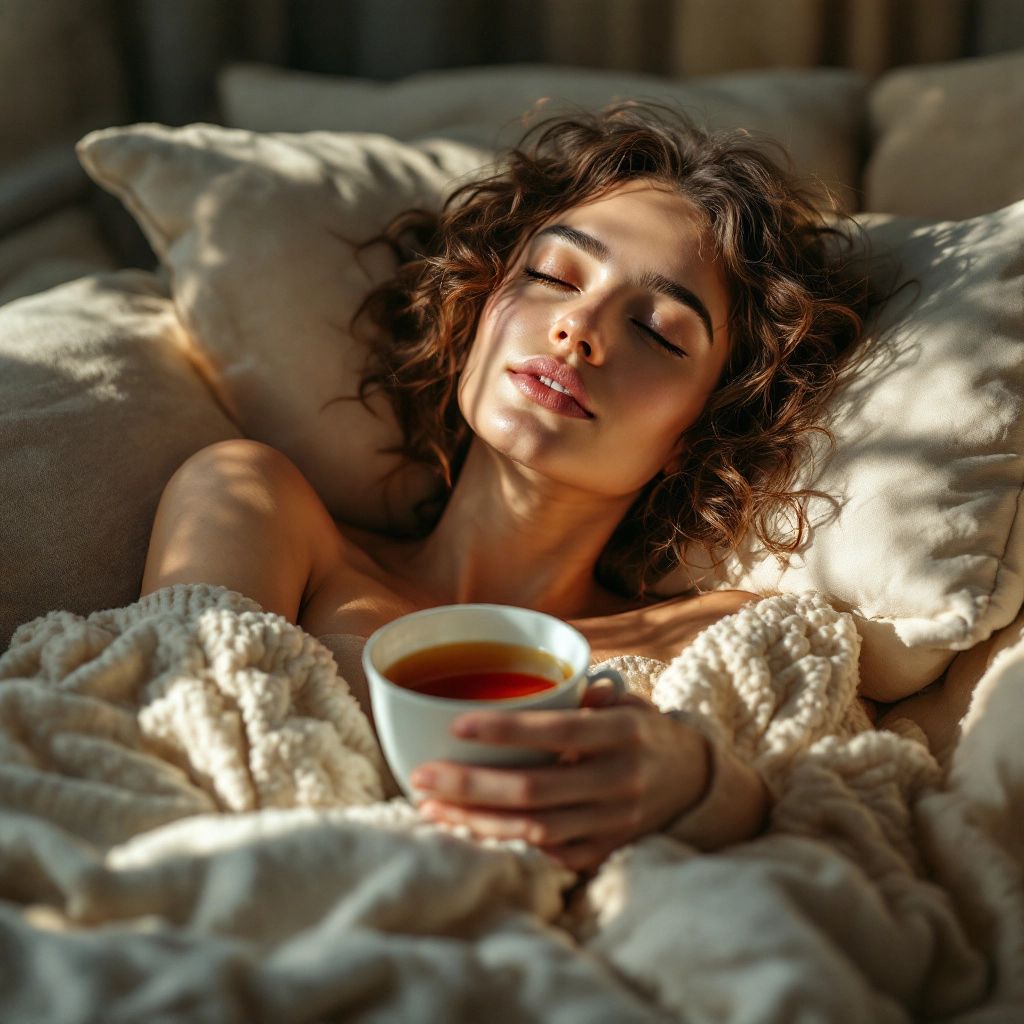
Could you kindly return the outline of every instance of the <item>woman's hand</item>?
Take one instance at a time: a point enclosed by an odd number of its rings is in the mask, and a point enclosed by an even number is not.
[[[633,695],[617,696],[601,685],[589,688],[580,709],[544,711],[498,712],[473,711],[459,717],[451,728],[455,735],[486,743],[531,747],[560,754],[559,764],[519,768],[473,766],[450,761],[428,762],[412,773],[412,785],[426,795],[420,813],[437,821],[464,824],[478,837],[525,838],[574,871],[594,870],[616,847],[664,827],[700,797],[707,783],[709,770],[708,741],[688,725],[660,712],[652,703]],[[472,734],[460,731],[461,727],[476,728]]]

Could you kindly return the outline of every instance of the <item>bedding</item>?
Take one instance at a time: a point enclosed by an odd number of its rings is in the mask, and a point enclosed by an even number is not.
[[[166,587],[128,605],[83,615],[57,610],[20,626],[0,663],[0,929],[3,1020],[49,1021],[170,1019],[325,1020],[692,1021],[1007,1021],[1024,1006],[1024,864],[1006,829],[991,826],[1013,809],[991,805],[1000,793],[1011,799],[1024,787],[1024,758],[999,721],[980,709],[971,725],[972,759],[944,775],[912,728],[875,733],[855,700],[860,641],[851,617],[814,593],[765,597],[706,629],[654,678],[649,696],[661,710],[680,710],[764,773],[776,797],[772,820],[763,836],[704,856],[667,830],[620,848],[590,878],[575,874],[520,840],[476,840],[462,828],[429,823],[403,798],[384,799],[379,748],[327,647],[299,628],[225,588],[194,584]],[[1024,711],[1024,640],[1001,651],[978,687],[1000,717]],[[980,814],[971,789],[996,764],[1003,781]]]

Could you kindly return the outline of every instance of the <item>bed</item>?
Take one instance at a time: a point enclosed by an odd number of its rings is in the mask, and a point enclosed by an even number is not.
[[[894,71],[873,83],[845,70],[734,74],[687,82],[530,66],[428,73],[387,85],[238,64],[220,78],[226,125],[131,124],[89,133],[76,148],[85,171],[128,209],[160,260],[156,270],[99,270],[0,306],[0,943],[0,1019],[7,1021],[263,1020],[1004,1022],[1024,1018],[1024,614],[1024,144],[1018,124],[1024,54]],[[581,879],[522,841],[488,842],[420,818],[404,797],[386,791],[379,749],[347,686],[338,638],[315,638],[239,594],[210,585],[178,585],[137,600],[152,518],[164,483],[190,454],[215,441],[246,436],[278,447],[299,466],[337,518],[374,529],[403,530],[427,479],[380,451],[399,437],[388,409],[347,402],[367,344],[349,326],[365,290],[392,270],[386,253],[355,249],[403,207],[439,204],[449,189],[484,169],[529,120],[571,104],[593,107],[625,95],[676,101],[707,122],[779,138],[817,188],[861,221],[864,256],[886,281],[913,280],[871,318],[872,359],[830,408],[837,451],[807,462],[800,481],[828,495],[810,502],[811,539],[787,564],[743,548],[715,569],[696,557],[662,581],[663,594],[734,587],[767,596],[711,627],[665,668],[629,680],[665,710],[683,709],[768,776],[777,801],[767,831],[710,855],[667,830],[615,851],[593,878]],[[858,687],[877,699],[883,714],[874,728],[857,700]]]

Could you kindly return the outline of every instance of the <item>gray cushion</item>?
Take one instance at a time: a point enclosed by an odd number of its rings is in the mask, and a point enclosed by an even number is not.
[[[0,458],[3,498],[0,502],[0,651],[6,648],[15,626],[50,610],[66,609],[83,614],[137,599],[156,505],[166,481],[189,454],[210,443],[241,435],[215,401],[188,357],[188,341],[160,278],[148,272],[129,270],[91,275],[0,307]]]
[[[291,131],[326,130],[385,133],[401,140],[443,137],[495,149],[516,143],[529,123],[574,108],[598,109],[619,99],[651,100],[682,107],[699,122],[722,128],[739,128],[783,142],[797,170],[825,184],[845,208],[856,208],[860,173],[860,141],[867,81],[860,73],[842,69],[808,69],[741,72],[678,81],[654,75],[570,67],[523,64],[423,72],[392,82],[291,71],[257,65],[232,65],[218,79],[221,105],[228,124],[256,131]]]
[[[1024,197],[1024,131],[1020,128],[1024,101],[1024,52],[1019,51],[972,60],[899,68],[881,77],[870,92],[871,156],[865,171],[867,209],[916,217],[960,219],[999,209]]]

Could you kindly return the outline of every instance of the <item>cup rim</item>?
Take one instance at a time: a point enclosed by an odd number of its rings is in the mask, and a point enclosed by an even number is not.
[[[440,703],[447,706],[458,705],[469,708],[503,708],[537,700],[538,693],[527,694],[517,697],[498,700],[481,701],[437,696],[423,693],[399,685],[391,680],[372,664],[372,651],[380,634],[399,620],[427,617],[456,610],[475,609],[506,611],[512,609],[551,620],[578,636],[589,654],[590,643],[581,632],[565,620],[550,614],[521,606],[493,603],[470,602],[436,606],[405,614],[378,627],[370,636],[364,645],[362,658],[364,671],[373,666],[377,679],[386,687],[396,691],[411,700],[433,705]],[[551,689],[539,692],[547,696],[557,693],[579,681],[587,673],[589,662],[581,671],[554,685]]]

